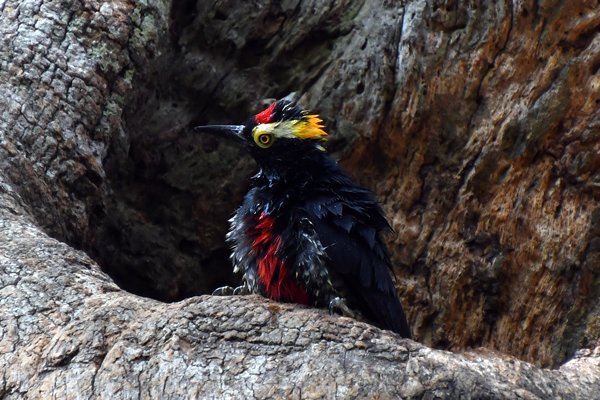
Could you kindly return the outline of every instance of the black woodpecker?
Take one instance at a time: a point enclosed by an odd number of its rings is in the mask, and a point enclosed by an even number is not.
[[[232,219],[227,239],[231,246],[234,271],[243,273],[243,286],[236,289],[234,293],[258,293],[275,301],[292,302],[337,310],[344,314],[362,319],[406,337],[410,337],[410,331],[391,276],[391,264],[387,249],[379,234],[391,228],[372,192],[356,184],[325,151],[321,144],[327,137],[322,121],[317,115],[312,115],[287,99],[277,101],[242,125],[216,125],[196,127],[195,130],[226,133],[239,139],[258,163],[259,171],[252,179],[252,186]],[[225,294],[232,292],[231,288],[219,288],[214,293]]]

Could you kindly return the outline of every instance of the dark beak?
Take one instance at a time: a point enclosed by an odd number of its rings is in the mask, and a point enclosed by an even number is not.
[[[243,139],[242,132],[244,128],[244,125],[207,125],[205,126],[199,126],[192,128],[196,132],[204,132],[211,133],[224,134],[235,137],[239,139]]]

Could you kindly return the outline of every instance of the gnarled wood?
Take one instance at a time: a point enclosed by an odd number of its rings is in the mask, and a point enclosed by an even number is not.
[[[60,398],[153,399],[198,398],[421,398],[427,393],[443,398],[512,398],[515,394],[527,399],[570,398],[593,398],[600,387],[600,349],[570,361],[557,370],[544,370],[516,359],[487,352],[453,353],[430,349],[415,342],[344,317],[330,316],[321,311],[271,302],[256,296],[228,297],[202,296],[171,304],[162,303],[123,292],[84,254],[48,237],[25,219],[3,211],[0,215],[0,227],[6,235],[0,245],[0,351],[0,396],[7,399],[24,397],[37,399]]]
[[[58,398],[305,397],[420,398],[427,395],[474,398],[592,398],[600,391],[598,218],[597,191],[600,80],[600,11],[597,2],[512,2],[410,1],[402,6],[393,2],[263,2],[117,1],[0,0],[0,291],[0,398]],[[238,149],[209,137],[195,137],[184,128],[197,122],[238,122],[262,106],[259,100],[283,95],[297,89],[306,105],[321,113],[335,139],[329,144],[355,176],[378,192],[396,231],[390,239],[401,294],[417,340],[436,347],[459,349],[483,346],[541,365],[559,365],[576,353],[575,358],[552,371],[487,350],[452,353],[432,349],[346,318],[253,297],[234,298],[194,297],[170,305],[122,291],[81,248],[93,256],[124,288],[160,299],[174,300],[210,290],[228,277],[227,252],[222,241],[227,217],[239,200],[253,165]]]

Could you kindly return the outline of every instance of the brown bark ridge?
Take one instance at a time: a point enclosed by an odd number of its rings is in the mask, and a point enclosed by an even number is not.
[[[0,398],[8,398],[446,398],[597,398],[600,391],[600,263],[598,257],[598,184],[600,116],[600,8],[597,1],[563,2],[360,1],[208,2],[183,1],[0,0]],[[355,176],[378,192],[397,232],[390,239],[400,290],[418,344],[356,321],[315,310],[270,302],[254,296],[234,298],[193,297],[169,304],[128,293],[114,283],[142,295],[170,301],[205,292],[229,278],[223,237],[227,216],[240,198],[253,164],[235,148],[208,137],[193,137],[184,128],[196,122],[240,122],[264,98],[282,96],[297,89],[306,105],[322,113],[336,138],[329,144]],[[424,345],[457,350],[482,346],[492,349],[451,353]]]

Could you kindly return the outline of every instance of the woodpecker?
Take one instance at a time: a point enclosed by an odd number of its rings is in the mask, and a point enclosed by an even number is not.
[[[231,247],[234,271],[243,274],[243,285],[235,290],[229,287],[219,288],[214,294],[256,293],[276,301],[297,303],[324,308],[363,320],[410,338],[410,331],[393,282],[389,253],[379,234],[391,228],[372,192],[356,184],[340,167],[321,145],[328,135],[319,116],[308,112],[288,99],[280,99],[242,125],[212,125],[196,127],[197,131],[225,133],[241,142],[257,162],[260,171],[252,178],[252,184],[241,205],[230,220],[230,229],[226,238]]]

